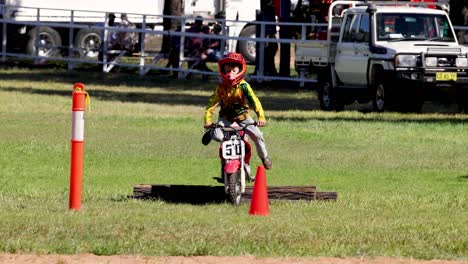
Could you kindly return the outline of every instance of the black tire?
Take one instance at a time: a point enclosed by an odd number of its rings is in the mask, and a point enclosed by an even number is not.
[[[330,111],[334,109],[333,107],[332,100],[332,87],[331,82],[327,81],[324,81],[319,84],[318,98],[319,102],[320,108],[325,111]]]
[[[36,48],[36,41],[37,31],[39,31],[39,43],[41,47],[40,47],[37,55],[47,57],[57,57],[60,53],[60,46],[62,46],[62,40],[60,34],[54,29],[50,27],[35,27],[28,32],[28,41],[26,45],[26,52],[28,55],[35,56]]]
[[[247,62],[248,63],[255,63],[256,57],[256,42],[254,41],[243,41],[239,40],[237,46],[238,51],[242,54]],[[240,37],[246,37],[254,39],[256,38],[256,26],[254,25],[249,25],[242,29],[240,33]]]
[[[380,78],[377,78],[377,79],[372,91],[372,104],[373,110],[380,113],[385,111],[387,106],[386,100],[387,86],[384,81]]]
[[[457,100],[458,108],[459,112],[463,113],[468,114],[468,88],[462,89],[464,88],[459,88],[458,91],[457,96]]]
[[[230,174],[227,175],[228,181],[227,180],[228,187],[227,194],[229,202],[236,206],[240,205],[242,192],[241,194],[241,182],[240,171],[237,171],[236,173]]]
[[[76,34],[74,44],[75,48],[80,49],[79,51],[80,57],[89,58],[97,58],[99,55],[99,50],[101,47],[103,42],[102,39],[102,34],[100,30],[96,29],[82,29]]]
[[[328,111],[340,111],[344,110],[344,105],[339,99],[337,89],[333,85],[330,74],[329,75],[329,69],[322,72],[323,78],[319,79],[318,96],[319,104],[321,110]]]

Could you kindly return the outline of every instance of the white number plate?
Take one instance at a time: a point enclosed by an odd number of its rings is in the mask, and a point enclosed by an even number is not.
[[[238,159],[244,156],[245,143],[241,140],[227,140],[229,141],[224,141],[222,144],[222,155],[223,159]]]

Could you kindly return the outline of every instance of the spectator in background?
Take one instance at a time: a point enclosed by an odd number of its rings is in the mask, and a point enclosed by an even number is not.
[[[115,19],[116,17],[114,13],[109,13],[108,18],[107,24],[106,26],[110,27],[114,27],[115,25]],[[111,43],[115,42],[117,38],[116,36],[116,32],[114,31],[109,31],[109,43]]]
[[[265,38],[272,40],[270,41],[266,41],[263,46],[264,46],[264,56],[263,61],[260,61],[258,55],[255,59],[255,68],[254,75],[256,75],[260,65],[263,64],[264,66],[264,70],[263,74],[267,75],[274,76],[278,75],[275,64],[275,57],[278,50],[278,44],[275,40],[277,31],[276,29],[276,25],[272,24],[265,25]],[[273,5],[266,5],[263,9],[258,15],[257,20],[259,21],[274,22],[276,21],[275,14],[275,9]],[[257,24],[256,29],[256,37],[261,37],[261,29],[259,24]],[[256,50],[260,52],[260,42],[256,42]]]
[[[468,26],[468,0],[466,0],[464,1],[464,5],[462,9],[463,26]],[[461,41],[460,43],[463,44],[465,43],[465,38],[466,30],[461,30],[459,34],[460,35],[459,38]]]
[[[135,49],[135,46],[138,41],[138,36],[137,32],[130,32],[120,31],[117,33],[118,45],[119,45],[121,49],[132,51]],[[123,13],[121,15],[121,23],[119,26],[120,28],[131,29],[136,29],[136,28],[135,24],[134,24],[128,20],[128,18],[127,14]]]
[[[107,51],[113,49],[117,42],[117,33],[109,28],[115,27],[115,19],[116,17],[114,13],[109,13],[104,24],[104,27],[108,28],[107,44],[103,40],[103,45],[102,44],[101,46],[98,55],[98,60],[101,62],[105,61],[104,60],[104,53],[103,46],[104,45],[107,45]],[[105,35],[103,30],[101,34],[101,39],[106,40]],[[113,57],[112,55],[108,55],[107,59],[112,61]]]
[[[166,64],[166,68],[172,67],[175,68],[179,68],[180,60],[180,56],[181,38],[178,36],[171,36],[170,40],[170,44],[171,44],[168,50],[169,51],[168,58],[168,63]],[[178,72],[176,71],[172,71],[172,75],[174,79],[178,77]],[[178,26],[175,31],[180,32],[182,27]]]
[[[279,49],[279,44],[275,41],[269,41],[265,42],[264,49],[265,47],[264,64],[264,74],[274,76],[278,75],[278,71],[276,70],[275,61],[275,56]],[[270,24],[265,27],[265,37],[272,40],[276,39],[276,35],[277,31],[276,26]],[[271,21],[269,22],[275,21],[274,12],[273,6],[267,6],[264,10],[264,17],[265,21]]]
[[[197,54],[198,58],[197,65],[194,66],[194,68],[199,70],[208,72],[212,72],[213,71],[209,68],[208,68],[206,64],[208,60],[208,51],[210,48],[212,39],[209,36],[205,38],[202,38],[202,42]],[[202,33],[207,35],[211,35],[211,31],[209,27],[210,26],[204,25],[202,27]],[[210,75],[203,75],[203,79],[207,79]]]
[[[196,40],[192,41],[192,49],[189,53],[194,60],[193,64],[188,66],[192,69],[208,72],[214,72],[207,66],[207,62],[217,62],[221,57],[221,40],[212,38],[211,35],[218,35],[221,33],[222,29],[219,24],[215,24],[212,31],[208,25],[201,25],[201,34],[208,35],[207,37],[201,37],[200,40]],[[207,79],[210,75],[203,75],[203,79]]]
[[[200,48],[202,44],[202,40],[201,37],[197,36],[191,36],[186,38],[185,45],[186,52],[187,56],[190,56]],[[197,16],[194,23],[190,28],[186,30],[186,32],[191,33],[195,33],[199,34],[202,33],[203,22],[203,18],[201,16]]]
[[[136,27],[133,23],[128,20],[127,14],[123,13],[120,15],[121,22],[116,24],[115,19],[116,17],[114,13],[109,13],[107,21],[105,25],[108,29],[108,34],[109,34],[107,39],[108,43],[107,54],[107,62],[113,61],[117,57],[119,56],[118,52],[124,50],[125,52],[130,51],[134,51],[136,43],[138,42],[138,32],[133,32],[119,31],[118,28],[132,29],[136,29]],[[99,54],[99,61],[103,61],[104,57],[104,51],[101,47]],[[113,50],[117,50],[117,53],[111,51]],[[105,67],[105,65],[102,66]]]
[[[467,26],[468,24],[468,0],[450,0],[450,18],[452,22],[453,25],[458,26]],[[465,42],[464,36],[465,34],[465,30],[458,30],[457,33],[457,37],[460,44],[464,44]]]
[[[138,41],[138,36],[137,32],[128,32],[116,30],[109,30],[109,49],[124,50],[130,50],[130,51],[134,50],[135,46]],[[127,14],[121,14],[121,23],[115,25],[115,14],[111,13],[109,15],[108,26],[113,27],[117,26],[119,28],[131,29],[135,29],[137,27],[133,23],[128,20]]]
[[[185,38],[184,49],[184,56],[194,58],[194,60],[188,60],[188,69],[194,69],[198,66],[199,62],[200,54],[200,50],[202,46],[202,38],[199,36],[189,36]],[[201,16],[197,16],[194,23],[190,28],[185,31],[191,33],[202,34],[203,19]],[[190,78],[192,74],[188,73],[185,78]]]
[[[462,11],[464,19],[464,25],[468,25],[468,0],[465,0],[464,2],[464,6]]]
[[[163,27],[164,31],[168,31],[169,34],[163,35],[163,39],[161,48],[161,52],[164,57],[170,57],[173,47],[174,49],[174,43],[180,44],[180,40],[174,39],[175,38],[181,38],[178,36],[174,36],[170,33],[180,31],[181,23],[180,19],[174,18],[183,15],[182,8],[182,1],[178,0],[164,0],[164,4],[163,13],[164,14],[163,21]]]
[[[189,63],[189,68],[192,69],[209,72],[213,71],[207,67],[206,63],[208,58],[206,53],[210,43],[210,36],[207,37],[201,37],[192,39],[192,45],[189,50],[188,55],[193,59]],[[210,29],[208,25],[202,25],[200,34],[209,35],[211,34]],[[203,79],[207,79],[209,75],[203,75]],[[190,73],[185,77],[190,78]]]
[[[202,59],[206,61],[217,62],[221,59],[221,39],[217,39],[213,38],[210,37],[203,40],[203,46]],[[222,30],[222,28],[220,24],[213,24],[213,29],[208,31],[208,34],[215,35],[220,35]]]

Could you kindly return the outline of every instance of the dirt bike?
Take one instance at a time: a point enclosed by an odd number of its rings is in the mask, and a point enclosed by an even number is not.
[[[256,126],[256,123],[248,124],[242,127],[235,122],[229,126],[213,125],[211,129],[220,128],[223,132],[223,140],[220,145],[219,154],[221,161],[221,177],[223,181],[228,201],[235,205],[240,205],[242,194],[245,193],[246,179],[250,181],[254,180],[251,176],[251,172],[249,163],[251,156],[251,152],[252,148],[248,140],[248,136],[246,132],[247,127],[252,126]]]

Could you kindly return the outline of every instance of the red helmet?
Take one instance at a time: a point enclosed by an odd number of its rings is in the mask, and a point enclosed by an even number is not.
[[[244,58],[241,54],[233,52],[230,52],[224,56],[219,60],[218,65],[219,69],[219,73],[224,83],[233,86],[239,84],[244,77],[247,70],[247,68],[246,63]],[[235,73],[230,72],[226,73],[224,71],[224,65],[226,65],[227,64],[231,64],[238,65],[239,67],[239,72],[235,74]]]

